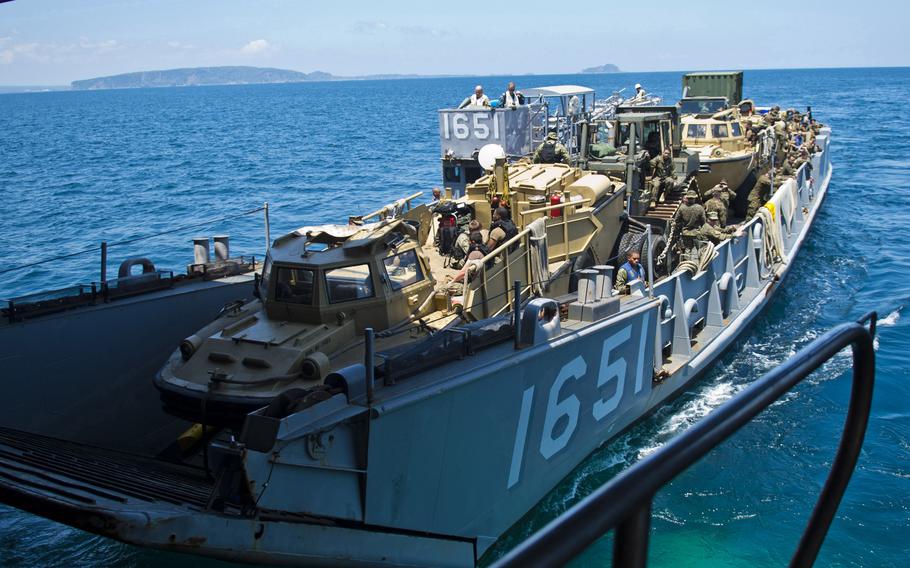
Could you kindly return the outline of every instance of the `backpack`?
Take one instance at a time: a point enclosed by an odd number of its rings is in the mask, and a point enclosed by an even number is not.
[[[546,141],[540,150],[539,157],[541,163],[555,163],[557,158],[556,149],[556,142]]]
[[[506,242],[519,234],[517,227],[511,219],[502,219],[492,224],[490,229],[491,231],[496,228],[500,228],[506,233],[503,242]],[[509,250],[510,253],[517,249],[518,245],[517,242],[510,245]],[[497,248],[500,243],[497,243]]]

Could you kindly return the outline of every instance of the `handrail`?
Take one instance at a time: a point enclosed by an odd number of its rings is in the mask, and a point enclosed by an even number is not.
[[[494,564],[494,568],[563,565],[611,530],[616,529],[614,544],[613,566],[641,567],[646,565],[652,500],[660,489],[751,420],[846,346],[853,346],[853,385],[845,423],[838,449],[826,481],[790,563],[791,567],[811,566],[815,561],[859,457],[870,413],[875,370],[873,336],[877,315],[872,311],[856,323],[842,324],[827,332],[686,431],[646,458],[632,466],[574,506]],[[869,330],[861,324],[870,321]]]
[[[423,195],[424,191],[420,191],[411,195],[391,203],[387,204],[375,211],[363,216],[359,217],[358,221],[364,221],[373,217],[380,216],[385,212],[391,212],[398,203],[402,203],[407,205],[410,210],[410,202],[415,199]]]

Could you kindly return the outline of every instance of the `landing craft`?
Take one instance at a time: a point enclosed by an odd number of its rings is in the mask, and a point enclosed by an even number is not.
[[[428,233],[449,226],[448,213],[417,208],[371,226],[354,224],[341,235],[338,228],[298,232],[277,243],[258,306],[189,343],[185,365],[196,361],[210,371],[205,393],[246,391],[243,400],[265,384],[247,377],[261,370],[292,376],[266,384],[289,387],[270,404],[242,416],[207,446],[205,467],[214,482],[198,469],[142,459],[16,432],[0,431],[0,498],[7,503],[77,527],[139,545],[259,563],[338,565],[475,565],[494,542],[593,450],[676,394],[707,369],[772,298],[791,267],[827,192],[831,171],[827,128],[818,128],[817,152],[775,191],[764,208],[740,227],[740,235],[705,248],[699,259],[660,277],[650,268],[646,282],[634,279],[627,290],[613,291],[613,259],[597,256],[616,242],[623,225],[597,245],[598,232],[582,232],[576,241],[570,223],[611,226],[631,204],[626,184],[593,184],[611,178],[566,166],[496,165],[496,171],[466,191],[477,215],[487,215],[493,198],[511,203],[514,214],[539,217],[472,264],[475,276],[453,294],[437,295],[433,248],[439,245]],[[537,178],[544,188],[560,187],[566,200],[539,207]],[[303,362],[324,346],[332,352],[313,358],[311,378],[303,379]],[[431,312],[452,319],[447,325],[421,319]],[[374,300],[348,315],[342,303]],[[572,264],[594,247],[591,267]],[[320,317],[318,322],[293,320],[299,314]],[[297,272],[282,280],[281,267]],[[294,358],[300,367],[279,367]],[[396,284],[407,293],[393,298]],[[416,262],[401,258],[412,251]]]

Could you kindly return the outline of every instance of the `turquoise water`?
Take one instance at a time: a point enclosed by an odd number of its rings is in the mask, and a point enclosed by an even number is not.
[[[398,197],[439,183],[436,108],[459,102],[480,80],[490,92],[499,92],[509,78],[503,77],[0,95],[0,188],[4,226],[0,236],[0,269],[116,241],[155,233],[271,203],[272,235],[309,223],[344,220],[352,212],[364,213]],[[904,109],[910,100],[910,69],[747,71],[745,92],[758,102],[800,107],[810,104],[817,118],[833,126],[834,175],[827,199],[800,256],[774,302],[707,377],[644,423],[594,453],[507,534],[493,552],[502,553],[620,471],[696,421],[825,330],[874,308],[881,314],[876,391],[864,452],[821,555],[818,566],[906,566],[910,531],[910,375],[907,350],[910,333],[904,308],[910,301],[910,176],[910,122]],[[770,566],[784,564],[792,552],[834,454],[849,391],[849,356],[836,359],[657,495],[650,557],[654,566]],[[0,508],[0,565],[43,566],[228,566],[219,562],[140,549],[89,535],[9,508]],[[191,260],[191,235],[229,233],[236,253],[260,254],[262,249],[262,220],[258,214],[110,249],[111,271],[126,256],[148,255],[160,266],[178,269]],[[0,298],[97,279],[97,254],[92,253],[2,275]],[[679,73],[518,77],[519,88],[567,82],[591,86],[602,94],[640,82],[650,91],[675,100],[680,90]],[[610,540],[605,538],[576,560],[576,566],[600,566],[610,557]]]

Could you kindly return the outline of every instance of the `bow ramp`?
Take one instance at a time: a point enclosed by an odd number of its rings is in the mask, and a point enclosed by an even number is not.
[[[0,427],[0,501],[10,505],[80,529],[131,544],[182,552],[194,552],[227,560],[279,564],[370,566],[380,565],[415,566],[437,565],[474,566],[475,551],[473,542],[407,531],[394,531],[353,523],[345,524],[308,516],[257,510],[256,514],[215,497],[218,481],[209,481],[202,469],[79,444]]]

